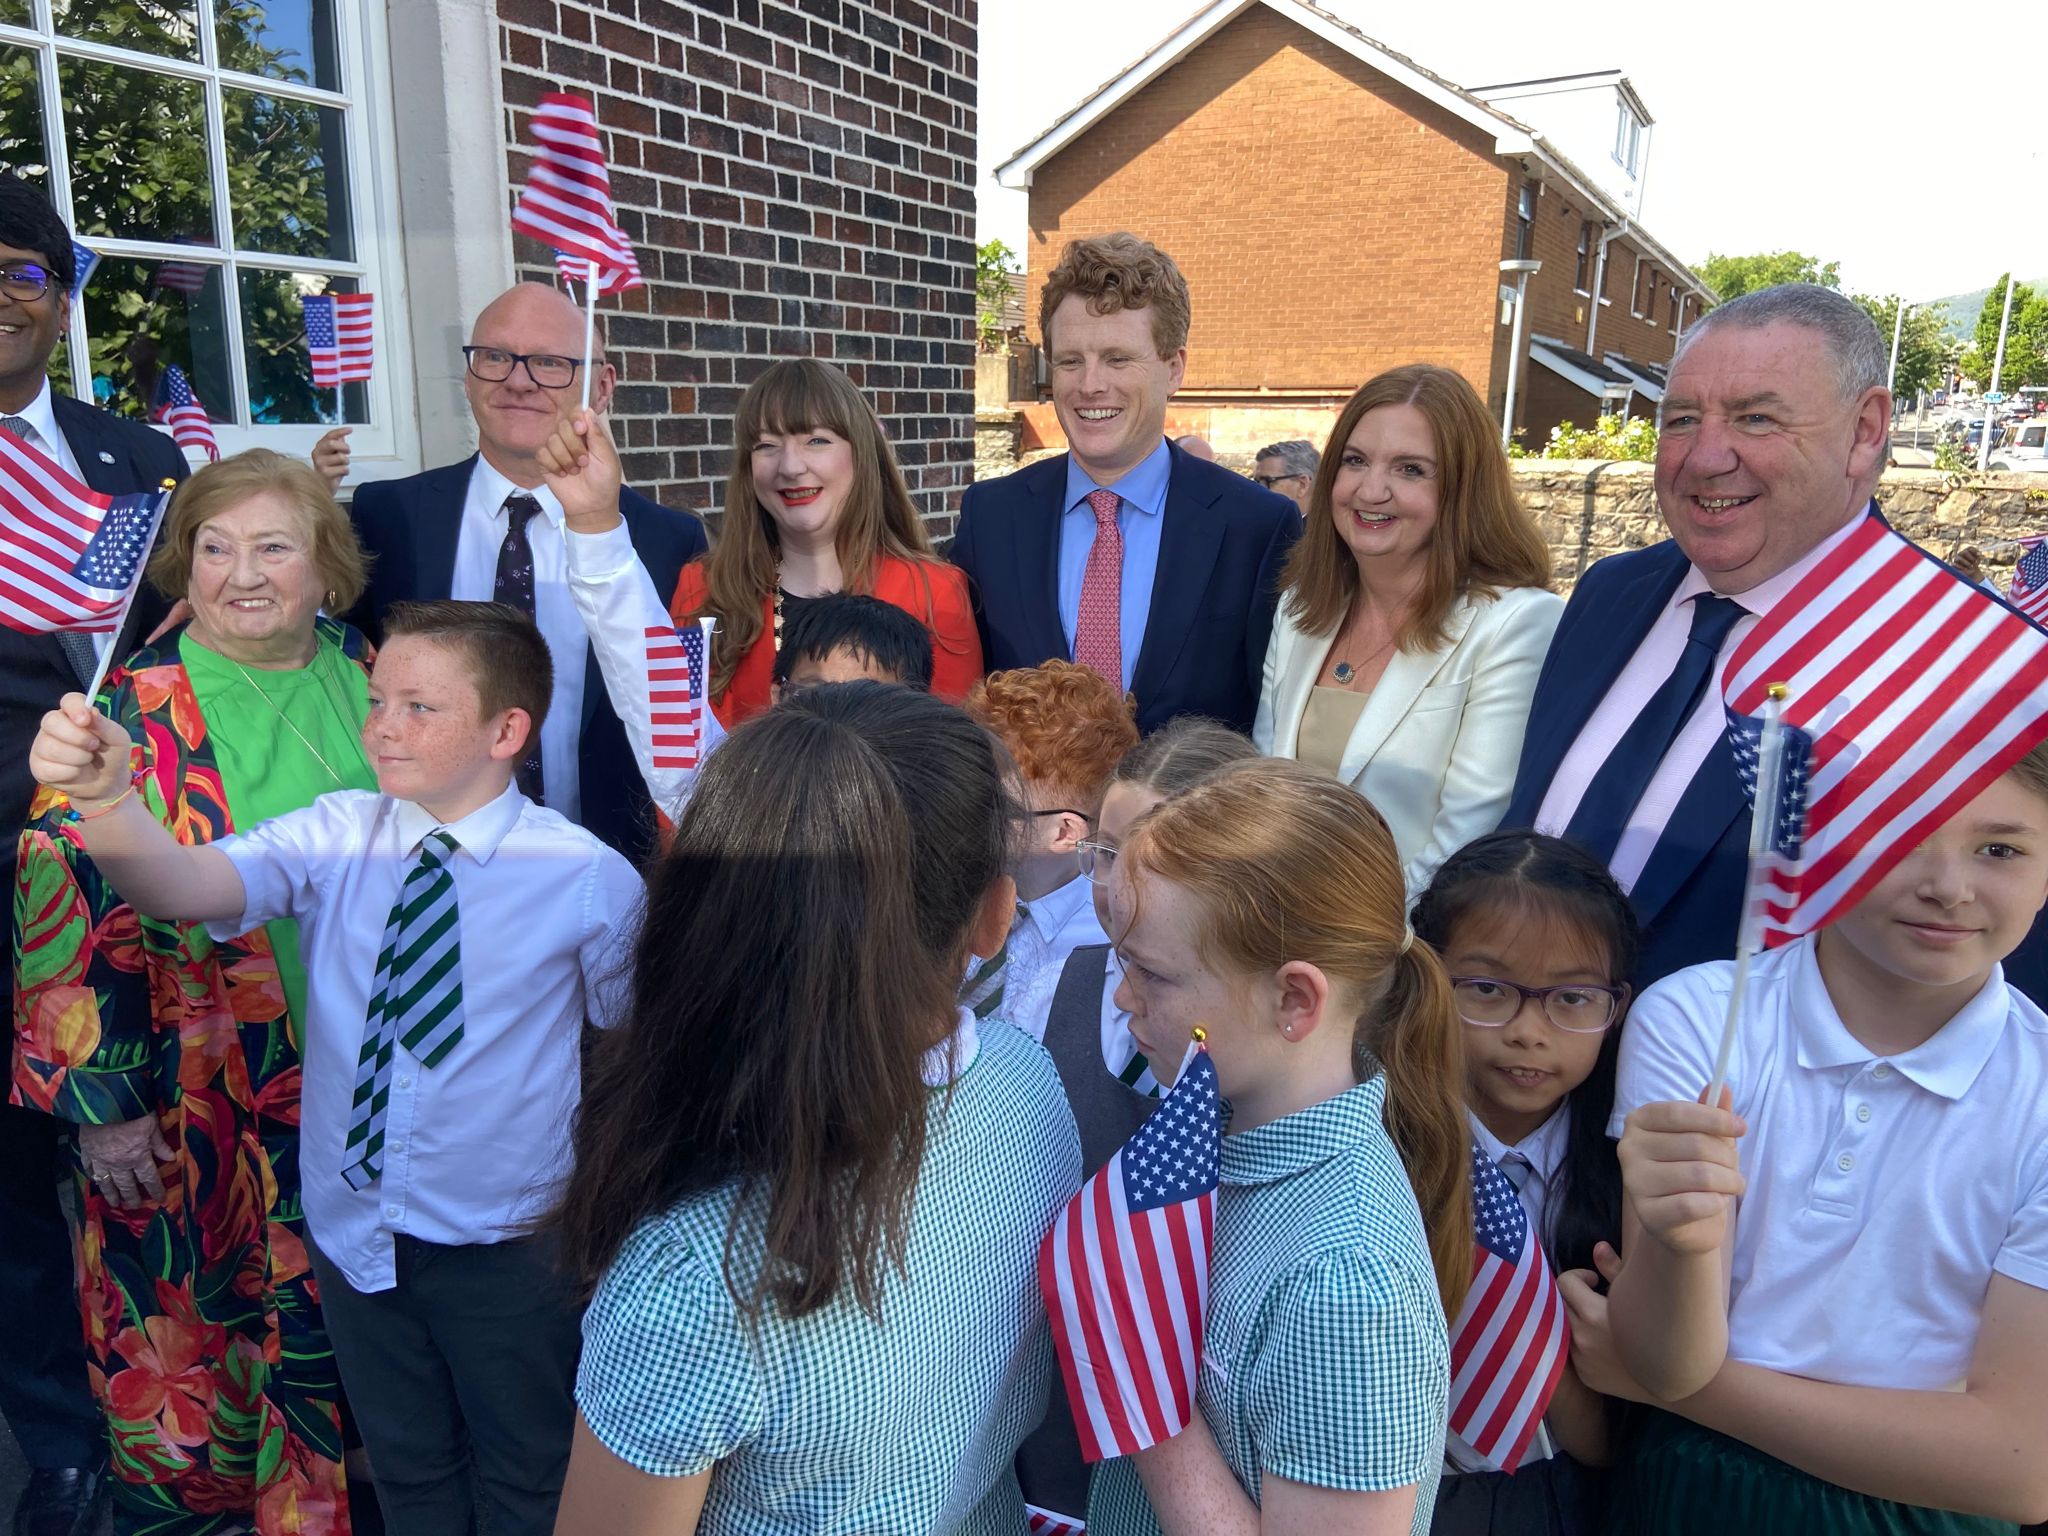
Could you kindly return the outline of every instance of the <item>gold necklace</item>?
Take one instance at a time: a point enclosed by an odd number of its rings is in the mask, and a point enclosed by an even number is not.
[[[1384,640],[1367,653],[1355,664],[1346,657],[1338,657],[1332,672],[1333,679],[1341,686],[1349,686],[1363,668],[1393,646],[1398,637],[1398,629],[1395,634]]]
[[[258,683],[246,668],[232,657],[226,657],[250,688],[257,693],[320,765],[337,788],[347,788],[347,783],[290,717]],[[327,687],[327,680],[323,674],[315,674],[331,707],[334,702]],[[314,661],[308,665],[317,667],[319,660],[317,641]]]

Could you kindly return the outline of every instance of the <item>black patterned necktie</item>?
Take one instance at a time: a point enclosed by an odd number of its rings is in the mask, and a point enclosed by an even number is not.
[[[531,617],[536,617],[534,554],[527,534],[528,523],[542,512],[539,502],[531,495],[518,491],[504,501],[507,530],[498,555],[493,595],[495,600],[516,607]],[[541,745],[537,731],[529,742],[527,753],[515,772],[519,789],[537,804],[544,804]]]
[[[98,654],[90,635],[76,631],[62,630],[57,632],[58,643],[82,686],[91,680],[97,670]],[[0,415],[0,425],[26,444],[47,454],[51,454],[51,447],[27,419],[14,415]]]

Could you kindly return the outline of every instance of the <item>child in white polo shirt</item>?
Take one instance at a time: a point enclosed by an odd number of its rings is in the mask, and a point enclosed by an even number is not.
[[[1830,928],[1754,961],[1729,1075],[1733,1107],[1704,1106],[1734,967],[1725,962],[1692,967],[1651,988],[1637,1004],[1622,1044],[1613,1123],[1625,1174],[1624,1259],[1598,1254],[1612,1283],[1604,1330],[1577,1318],[1575,1357],[1602,1387],[1658,1406],[1616,1478],[1608,1530],[1652,1532],[1979,1532],[2048,1517],[2048,1017],[2003,980],[2000,962],[2020,943],[2048,896],[2048,747],[2039,747],[1931,835]]]

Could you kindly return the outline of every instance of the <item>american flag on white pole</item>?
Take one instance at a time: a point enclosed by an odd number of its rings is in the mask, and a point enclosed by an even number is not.
[[[209,461],[218,461],[221,454],[211,426],[209,413],[192,388],[183,368],[171,364],[161,372],[150,420],[169,426],[174,440],[181,448],[197,448],[204,452]]]
[[[2015,567],[2008,594],[2009,601],[2024,614],[2038,623],[2048,623],[2048,535],[2036,535],[2021,540],[2024,552]]]
[[[1777,877],[1779,890],[1765,905],[1762,938],[1767,949],[1815,931],[1862,898],[1901,858],[2048,734],[2048,633],[1907,541],[1872,512],[1747,634],[1729,658],[1722,681],[1726,707],[1733,717],[1761,717],[1772,685],[1785,685],[1784,723],[1812,740],[1805,835],[1795,871]]]
[[[1067,1204],[1040,1248],[1039,1278],[1084,1460],[1091,1463],[1158,1445],[1187,1427],[1194,1413],[1220,1162],[1222,1101],[1208,1052],[1197,1045],[1173,1088],[1129,1142]]]
[[[598,263],[598,288],[607,294],[642,285],[635,250],[617,223],[610,190],[608,169],[594,107],[587,98],[565,93],[551,93],[543,98],[531,123],[538,149],[512,219],[512,227],[553,247],[561,272],[579,282],[587,279],[586,261]]]
[[[152,546],[166,495],[156,492],[116,498],[89,489],[47,455],[0,430],[0,623],[30,633],[117,631],[137,578]]]
[[[1473,1283],[1450,1333],[1452,1374],[1448,1428],[1471,1453],[1490,1467],[1513,1473],[1539,1426],[1567,1362],[1571,1342],[1566,1314],[1548,1263],[1517,1192],[1496,1164],[1475,1146],[1471,1165],[1475,1228]]]
[[[301,300],[313,383],[319,389],[336,388],[348,382],[367,381],[372,375],[374,355],[373,322],[374,295],[366,293],[303,296]]]
[[[657,769],[690,770],[700,767],[706,750],[706,680],[709,657],[709,624],[693,623],[678,627],[664,625],[647,628],[645,636],[651,726],[652,766]]]

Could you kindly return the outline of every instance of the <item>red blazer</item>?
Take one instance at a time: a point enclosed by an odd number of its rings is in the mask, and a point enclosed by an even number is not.
[[[982,650],[964,573],[954,566],[934,561],[915,561],[884,555],[875,564],[871,595],[916,616],[933,635],[933,695],[950,702],[960,702],[983,675]],[[774,656],[772,595],[763,599],[763,636],[740,661],[725,695],[712,699],[714,713],[728,729],[769,708]],[[677,622],[694,621],[706,595],[702,559],[684,565],[670,609]]]

